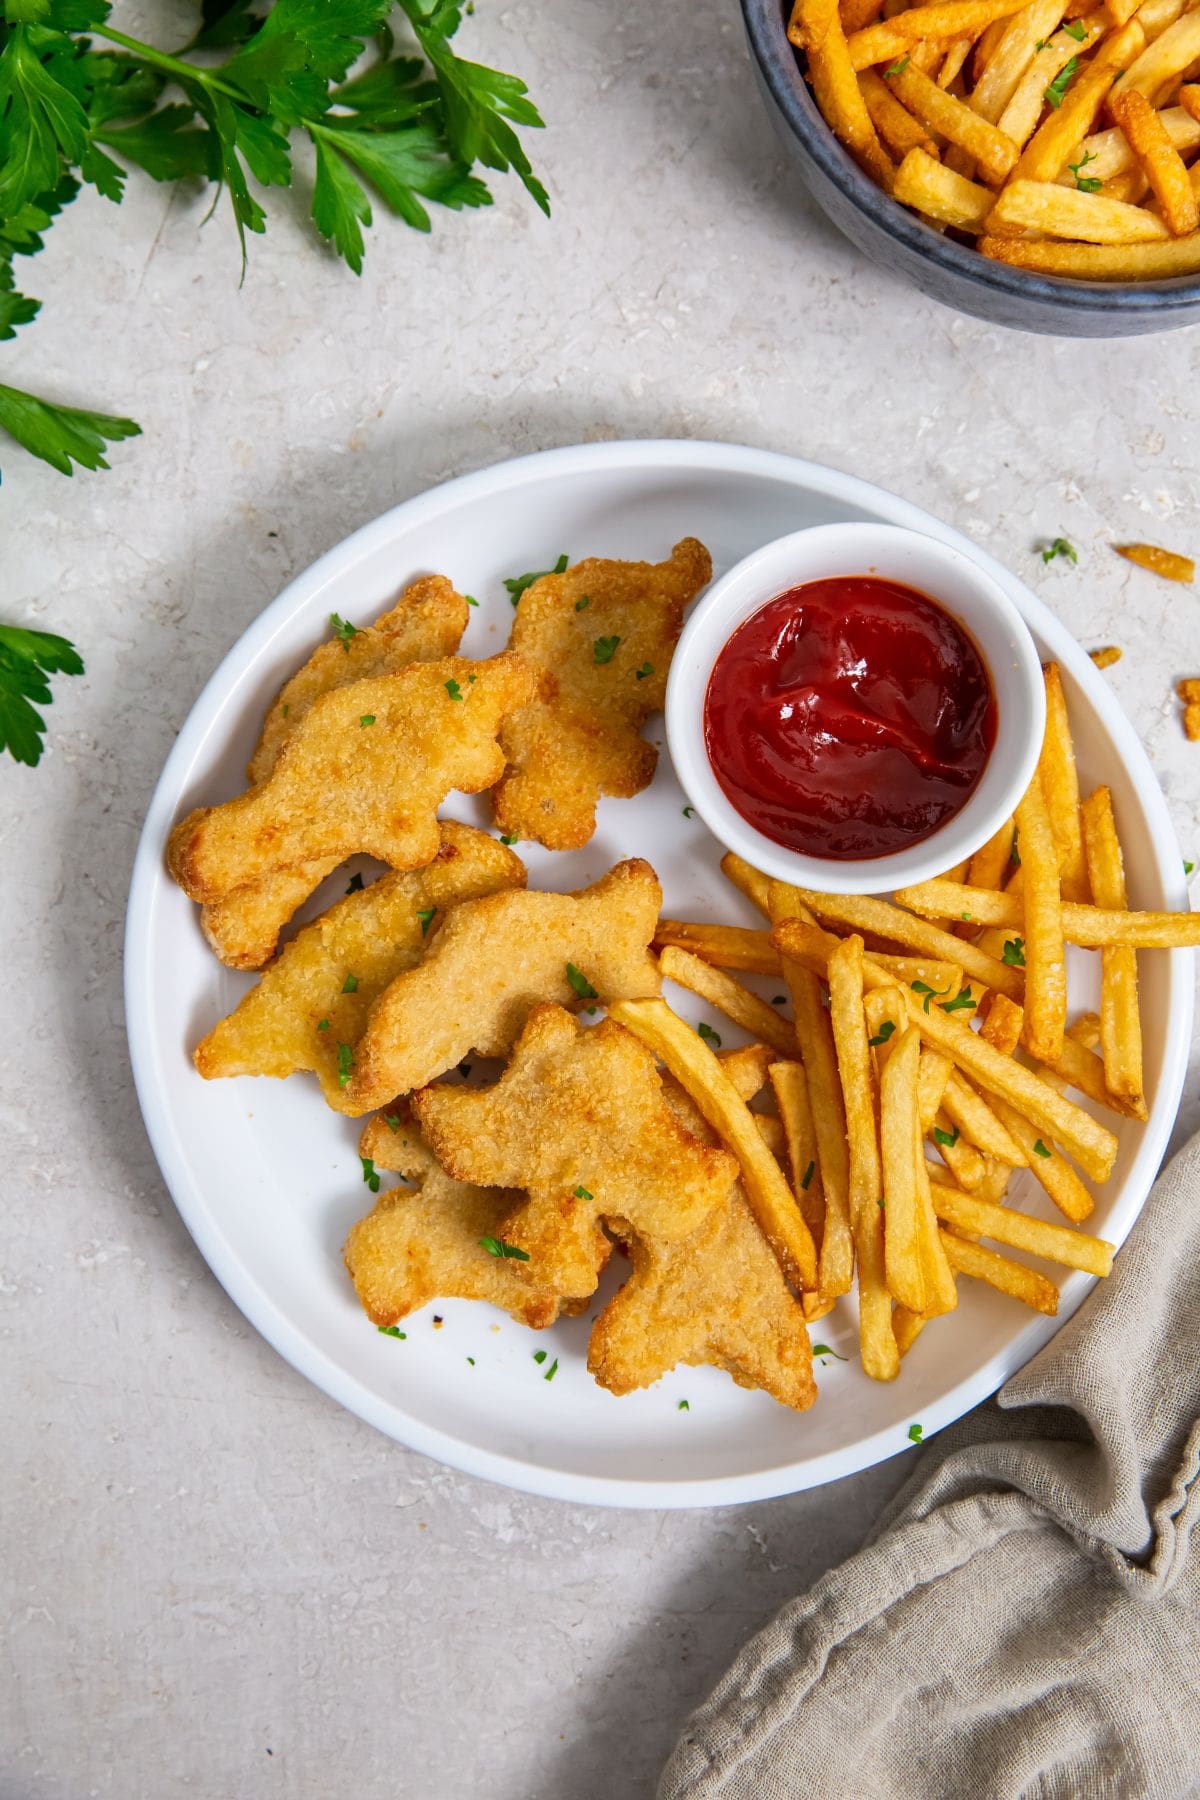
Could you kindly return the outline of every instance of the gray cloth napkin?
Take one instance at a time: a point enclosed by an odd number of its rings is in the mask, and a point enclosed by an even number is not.
[[[1113,1270],[1051,1343],[987,1405],[935,1439],[863,1550],[791,1603],[747,1645],[711,1697],[690,1720],[660,1781],[659,1800],[835,1800],[871,1796],[873,1800],[1006,1800],[1015,1796],[1073,1800],[1200,1795],[1200,1554],[1186,1554],[1200,1505],[1200,1148],[1198,1137],[1163,1172]]]

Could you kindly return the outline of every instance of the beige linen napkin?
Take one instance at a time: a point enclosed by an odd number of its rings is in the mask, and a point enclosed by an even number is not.
[[[660,1781],[659,1800],[866,1800],[1029,1800],[1097,1800],[1200,1795],[1200,1549],[1188,1559],[1188,1539],[1200,1509],[1200,1149],[1198,1137],[1162,1173],[1111,1275],[1039,1355],[988,1404],[934,1440],[865,1548],[790,1604],[748,1644],[710,1698],[690,1720]]]

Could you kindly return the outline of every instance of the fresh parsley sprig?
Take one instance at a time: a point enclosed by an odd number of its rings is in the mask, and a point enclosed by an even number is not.
[[[45,722],[35,706],[50,704],[52,697],[49,678],[52,674],[83,675],[84,664],[70,640],[58,635],[0,624],[0,752],[6,749],[15,761],[34,767],[40,760],[44,744]]]

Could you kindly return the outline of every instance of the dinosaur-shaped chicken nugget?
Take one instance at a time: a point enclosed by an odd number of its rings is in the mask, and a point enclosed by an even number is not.
[[[330,1107],[343,1112],[352,1055],[374,1001],[400,972],[418,965],[442,912],[462,900],[523,886],[527,874],[518,856],[487,834],[453,822],[442,823],[439,853],[424,869],[387,875],[345,898],[300,931],[232,1013],[214,1027],[195,1049],[195,1065],[205,1078],[247,1075],[284,1077],[301,1070],[315,1071]]]
[[[482,1056],[499,1056],[511,1049],[534,1005],[657,995],[660,986],[657,965],[649,950],[661,903],[661,889],[652,868],[642,860],[620,863],[593,886],[568,895],[533,891],[497,894],[456,907],[417,968],[398,976],[376,1003],[355,1052],[353,1073],[345,1094],[348,1111],[366,1113],[434,1079],[473,1051]]]
[[[496,739],[504,715],[530,698],[535,678],[520,659],[508,653],[481,663],[455,657],[356,682],[318,698],[284,747],[272,775],[262,784],[218,807],[197,809],[173,829],[168,848],[168,868],[190,897],[207,903],[272,873],[323,858],[368,853],[400,870],[421,867],[435,856],[440,839],[435,810],[451,789],[476,792],[496,781],[504,760]]]
[[[432,575],[412,581],[393,606],[370,626],[358,628],[337,619],[337,635],[322,645],[284,686],[267,712],[260,740],[246,771],[251,786],[270,777],[284,745],[319,696],[368,676],[390,673],[411,663],[433,661],[453,655],[458,649],[468,618],[468,604],[445,576]],[[201,925],[213,951],[226,966],[243,969],[261,969],[273,955],[282,928],[341,860],[335,855],[270,874],[202,908]]]
[[[600,1221],[615,1214],[642,1233],[665,1242],[687,1236],[728,1194],[739,1172],[735,1158],[688,1132],[664,1100],[654,1055],[620,1026],[608,1020],[589,1030],[558,1005],[542,1005],[532,1011],[505,1073],[493,1087],[481,1090],[442,1084],[415,1093],[412,1105],[426,1139],[442,1166],[458,1179],[525,1189],[530,1197],[503,1222],[502,1238],[529,1257],[521,1267],[535,1280],[575,1299],[592,1294],[611,1247]]]
[[[365,1157],[373,1150],[376,1169],[393,1169],[419,1182],[418,1188],[394,1188],[381,1196],[370,1214],[352,1227],[344,1249],[345,1261],[364,1309],[376,1325],[389,1326],[432,1300],[452,1297],[487,1300],[535,1330],[553,1324],[560,1312],[560,1300],[550,1289],[517,1273],[523,1266],[499,1234],[500,1225],[519,1197],[504,1190],[483,1188],[456,1181],[442,1170],[423,1143],[408,1113],[390,1114],[395,1130],[381,1120],[371,1120],[360,1147]],[[375,1140],[391,1136],[393,1149]]]
[[[663,705],[670,662],[682,628],[684,609],[711,577],[711,557],[699,541],[688,537],[676,545],[668,561],[654,564],[588,558],[559,574],[544,575],[521,596],[509,645],[542,673],[539,697],[507,718],[500,737],[509,767],[494,796],[495,819],[502,832],[555,849],[579,848],[594,832],[596,803],[601,795],[629,797],[643,790],[653,778],[658,752],[639,735],[644,720]]]

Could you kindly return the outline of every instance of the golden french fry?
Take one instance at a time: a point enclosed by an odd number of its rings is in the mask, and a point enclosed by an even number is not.
[[[940,1109],[946,1086],[953,1069],[950,1059],[941,1053],[925,1046],[922,1050],[918,1087],[918,1113],[923,1137],[930,1132]],[[870,994],[868,1000],[875,999],[874,994]]]
[[[967,1241],[953,1232],[943,1230],[940,1235],[943,1248],[952,1268],[958,1273],[973,1277],[1019,1300],[1034,1310],[1053,1316],[1057,1313],[1059,1295],[1056,1287],[1048,1278],[1024,1265],[987,1248]]]
[[[975,44],[972,59],[972,77],[976,84],[981,80],[994,55],[1008,23],[1007,19],[1001,18],[991,22],[980,35]]]
[[[1067,65],[1077,64],[1082,53],[1093,46],[1101,34],[1101,28],[1090,29],[1085,23],[1082,41],[1072,32],[1064,28],[1045,41],[1029,62],[996,123],[1015,142],[1024,147],[1032,136],[1046,110],[1046,92],[1056,81],[1071,80]]]
[[[750,928],[676,920],[663,918],[659,920],[653,942],[656,949],[663,950],[669,947],[692,952],[714,967],[766,974],[779,974],[781,970],[779,957],[770,944],[768,932]]]
[[[772,1062],[769,1073],[785,1135],[793,1188],[802,1212],[818,1245],[823,1231],[825,1214],[824,1192],[819,1163],[819,1150],[807,1076],[801,1063],[794,1061]]]
[[[767,1083],[769,1067],[776,1053],[767,1044],[751,1044],[732,1049],[718,1051],[718,1059],[726,1075],[742,1099],[748,1103],[756,1097]]]
[[[957,1073],[953,1073],[946,1086],[943,1107],[953,1125],[976,1149],[1013,1167],[1027,1166],[1027,1158],[1019,1145],[987,1102]]]
[[[1179,18],[1159,35],[1128,65],[1121,59],[1126,72],[1120,84],[1121,92],[1136,90],[1152,100],[1164,86],[1187,69],[1200,54],[1200,13],[1192,11]]]
[[[907,67],[899,66],[896,74],[890,78],[893,90],[905,106],[932,132],[940,135],[969,153],[978,163],[981,171],[988,180],[999,183],[1008,176],[1018,158],[1019,148],[1002,130],[982,119],[963,102],[939,88],[933,80],[910,62]],[[890,30],[915,15],[911,12],[900,16],[890,26],[869,28]]]
[[[922,148],[911,148],[905,155],[896,175],[893,193],[896,199],[931,218],[964,229],[979,231],[994,207],[995,195],[991,190],[954,172]]]
[[[971,108],[993,124],[998,123],[1027,67],[1057,28],[1065,11],[1065,0],[1033,0],[1005,22],[1002,33],[984,71],[975,85],[970,101]]]
[[[787,1144],[786,1135],[782,1120],[777,1115],[758,1113],[751,1115],[765,1145],[777,1162],[782,1165],[787,1155]]]
[[[977,246],[983,255],[1019,268],[1093,281],[1156,281],[1200,273],[1200,232],[1191,237],[1154,243],[1118,246],[1046,241],[1024,241],[991,236],[980,238]]]
[[[1200,86],[1187,84],[1181,87],[1178,97],[1180,104],[1180,109],[1184,111],[1192,122],[1200,127]],[[1177,148],[1192,147],[1179,144],[1178,140],[1173,137]]]
[[[1005,1196],[1011,1179],[1012,1171],[1011,1166],[988,1158],[988,1168],[983,1181],[975,1192],[975,1197],[992,1202],[998,1202]]]
[[[965,1140],[947,1113],[940,1109],[933,1122],[933,1136],[943,1158],[960,1186],[968,1191],[980,1187],[986,1172],[985,1159],[975,1147]]]
[[[1101,951],[1101,1041],[1105,1080],[1113,1095],[1144,1104],[1142,1044],[1136,950],[1126,946],[1113,946]],[[1084,841],[1091,886],[1097,905],[1109,910],[1121,910],[1127,905],[1123,860],[1108,787],[1099,787],[1085,800],[1081,809]]]
[[[1108,1087],[1102,1058],[1092,1054],[1092,1046],[1069,1030],[1064,1040],[1063,1053],[1053,1065],[1035,1064],[1035,1071],[1044,1079],[1053,1078],[1082,1093],[1095,1102],[1125,1116],[1144,1121],[1149,1114],[1144,1097],[1128,1097],[1113,1093]]]
[[[898,159],[904,158],[910,150],[920,149],[934,156],[937,149],[935,141],[921,124],[904,108],[891,92],[886,81],[873,69],[866,69],[859,74],[858,81],[865,105],[879,135],[888,151]]]
[[[831,921],[859,932],[870,933],[944,961],[961,966],[964,974],[985,986],[1020,998],[1025,989],[1020,970],[1007,966],[968,943],[883,900],[855,895],[825,896],[809,890],[800,890],[802,900],[817,919]]]
[[[843,32],[848,35],[868,25],[877,19],[880,9],[880,0],[839,0],[838,10]]]
[[[1077,1223],[1088,1216],[1094,1208],[1094,1199],[1073,1167],[1053,1141],[1044,1139],[1033,1125],[1011,1103],[996,1097],[996,1111],[1026,1153],[1027,1164],[1044,1190],[1066,1217]]]
[[[1079,143],[1090,131],[1114,80],[1144,42],[1144,34],[1136,18],[1101,41],[1090,61],[1070,81],[1057,109],[1052,109],[1027,144],[1012,172],[1013,178],[1038,182],[1054,182]],[[1066,63],[1057,77],[1060,85],[1070,63]]]
[[[868,26],[852,34],[848,40],[852,62],[859,70],[889,61],[919,40],[932,39],[952,40],[965,37],[973,41],[994,19],[1007,17],[1019,9],[1013,0],[946,0],[943,4],[918,5],[896,14],[881,24]]]
[[[790,1024],[771,1006],[723,970],[717,969],[688,951],[669,947],[662,950],[658,961],[662,975],[713,1005],[755,1038],[770,1045],[783,1057],[794,1055],[796,1048],[795,1034]]]
[[[924,1312],[926,1300],[925,1281],[921,1260],[914,1128],[920,1044],[919,1033],[910,1025],[900,1035],[885,1064],[880,1081],[880,1139],[883,1183],[886,1286],[896,1300],[916,1312]]]
[[[941,66],[938,70],[936,80],[938,87],[944,90],[950,89],[959,76],[972,48],[972,40],[968,38],[960,38],[952,41],[947,48]]]
[[[971,859],[967,877],[967,885],[989,889],[1001,889],[1010,862],[1015,821],[1009,817]]]
[[[1192,583],[1195,578],[1195,563],[1192,558],[1167,551],[1156,546],[1145,544],[1130,544],[1122,546],[1114,546],[1118,554],[1130,561],[1166,579],[1182,583]]]
[[[935,1184],[933,1190],[934,1209],[939,1219],[992,1239],[1097,1276],[1107,1276],[1111,1270],[1114,1246],[1083,1232],[1044,1222],[1010,1208],[992,1204]],[[630,1004],[647,1005],[655,1002],[638,1002]]]
[[[981,1035],[1002,1054],[1013,1055],[1021,1038],[1024,1017],[1023,1008],[1004,995],[993,995],[987,1008],[981,1015]]]
[[[857,82],[857,70],[867,64],[855,65],[851,58],[835,0],[795,0],[788,31],[789,39],[806,52],[809,80],[822,113],[835,135],[883,188],[890,190],[895,168],[879,140]]]
[[[1042,752],[1038,764],[1042,789],[1058,856],[1062,899],[1084,903],[1089,899],[1079,814],[1079,787],[1074,748],[1060,670],[1056,662],[1045,665],[1046,725]]]
[[[893,1314],[893,1326],[896,1345],[902,1359],[930,1320],[925,1314],[914,1313],[905,1307],[897,1307]]]
[[[1090,904],[1062,903],[1062,925],[1065,941],[1086,948],[1101,949],[1108,945],[1127,944],[1135,948],[1175,948],[1200,946],[1200,914],[1109,910]],[[1023,922],[1022,897],[1011,892],[1001,893],[932,881],[897,890],[897,900],[925,918],[949,920],[968,910],[977,921],[989,926],[1020,930]]]
[[[817,1261],[812,1236],[779,1165],[764,1144],[755,1119],[714,1056],[694,1031],[661,999],[618,1002],[609,1007],[609,1015],[655,1052],[689,1095],[709,1125],[739,1161],[746,1195],[760,1226],[788,1278],[799,1287],[811,1290],[817,1288]]]
[[[769,900],[770,878],[758,870],[731,850],[721,858],[720,869],[727,879],[766,916],[770,916]]]
[[[1163,217],[1173,237],[1184,237],[1200,229],[1200,205],[1190,183],[1188,170],[1155,109],[1144,93],[1123,84],[1111,95],[1109,109],[1115,123],[1124,133],[1161,207]]]
[[[931,1179],[924,1155],[924,1145],[919,1120],[914,1118],[913,1129],[921,1240],[921,1257],[926,1289],[925,1313],[929,1316],[940,1315],[956,1309],[958,1301],[957,1288],[953,1273],[940,1242],[936,1216],[933,1205]]]
[[[987,220],[987,231],[1000,235],[1007,229],[1039,232],[1049,236],[1104,245],[1150,242],[1167,238],[1171,234],[1163,220],[1146,209],[1098,194],[1061,187],[1054,178],[1042,182],[1016,177],[1004,186]]]
[[[1020,845],[1023,893],[1025,976],[1023,1042],[1033,1055],[1052,1063],[1062,1054],[1066,1015],[1066,975],[1058,860],[1039,770],[1015,812]]]
[[[1085,138],[1080,148],[1079,169],[1086,177],[1107,182],[1117,176],[1134,171],[1138,168],[1137,159],[1123,131],[1115,126],[1092,134]],[[1181,90],[1179,106],[1163,108],[1158,117],[1174,148],[1185,154],[1200,148],[1200,119],[1192,116],[1183,103],[1185,90]],[[1076,176],[1068,170],[1059,178],[1073,185]]]

